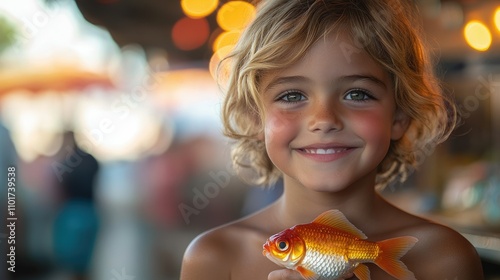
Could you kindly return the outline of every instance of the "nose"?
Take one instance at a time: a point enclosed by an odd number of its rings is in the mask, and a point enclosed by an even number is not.
[[[311,107],[310,120],[308,124],[309,130],[313,132],[326,133],[343,129],[342,128],[342,124],[340,116],[340,111],[336,109],[334,105],[327,103],[323,103]]]

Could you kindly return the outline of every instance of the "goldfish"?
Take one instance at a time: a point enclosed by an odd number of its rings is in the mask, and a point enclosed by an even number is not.
[[[398,237],[376,242],[368,241],[366,235],[351,223],[347,219],[339,210],[330,210],[321,214],[310,223],[297,225],[273,235],[269,238],[263,246],[263,255],[272,261],[281,266],[298,271],[304,279],[309,280],[326,279],[333,280],[352,273],[360,280],[370,280],[370,269],[363,263],[374,263],[389,274],[400,280],[416,280],[415,276],[400,259],[404,255],[414,246],[418,239],[411,236]]]

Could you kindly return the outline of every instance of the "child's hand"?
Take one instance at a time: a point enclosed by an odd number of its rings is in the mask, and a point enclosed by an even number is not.
[[[282,269],[280,270],[276,270],[272,272],[268,275],[268,280],[302,280],[304,279],[300,274],[299,272],[293,270],[287,269]],[[351,274],[345,275],[344,278],[339,278],[336,280],[343,280],[348,279],[354,276],[352,273]]]
[[[280,270],[276,270],[272,272],[268,275],[268,280],[303,280],[302,276],[296,271],[288,269],[282,269]]]

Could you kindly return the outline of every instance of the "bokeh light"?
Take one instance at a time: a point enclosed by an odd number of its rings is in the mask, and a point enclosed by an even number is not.
[[[241,35],[241,31],[225,31],[227,32],[223,32],[217,36],[218,37],[214,40],[213,47],[213,51],[216,52],[220,49],[227,46],[232,46],[236,44]]]
[[[255,7],[251,4],[247,2],[241,1],[230,1],[223,5],[219,10],[216,17],[218,25],[223,29],[227,31],[237,30],[241,30],[254,18],[255,14]]]
[[[54,92],[46,91],[42,94],[34,95],[27,91],[14,91],[3,99],[1,105],[2,118],[6,125],[10,130],[11,136],[17,152],[22,160],[29,162],[33,161],[40,155],[47,156],[51,156],[55,154],[61,146],[62,142],[61,133],[63,130],[63,124],[62,111],[60,107],[60,95]]]
[[[471,21],[464,27],[464,35],[467,43],[474,49],[480,51],[484,51],[488,50],[492,42],[492,36],[487,26],[482,23],[478,21]]]
[[[181,0],[181,7],[183,11],[188,17],[193,18],[202,18],[207,16],[214,12],[218,5],[218,0]]]
[[[94,94],[80,99],[74,112],[74,125],[75,139],[81,149],[91,154],[101,161],[135,160],[147,154],[150,149],[153,148],[159,139],[161,131],[161,120],[155,116],[152,109],[145,105],[139,107],[140,103],[135,98],[133,94],[123,96],[119,99],[111,94],[106,96],[104,95]],[[124,113],[116,114],[117,107]]]
[[[498,31],[500,31],[500,7],[499,7],[495,10],[494,17],[494,23]]]
[[[230,45],[229,46],[225,46],[216,51],[212,56],[209,63],[209,71],[213,78],[219,82],[220,86],[224,85],[229,76],[229,63],[219,64],[223,59],[228,56],[233,49],[234,46]]]
[[[254,19],[256,11],[255,6],[247,2],[241,1],[230,1],[225,4],[218,10],[216,18],[218,24],[223,31],[214,41],[212,47],[214,52],[209,63],[209,69],[212,77],[217,78],[218,82],[222,85],[229,75],[228,65],[225,65],[221,70],[219,67],[220,62],[233,50],[234,46],[238,41],[244,28]]]
[[[177,48],[187,51],[196,49],[202,46],[207,40],[209,36],[210,30],[208,22],[205,18],[196,19],[185,17],[176,22],[172,29],[172,39]]]

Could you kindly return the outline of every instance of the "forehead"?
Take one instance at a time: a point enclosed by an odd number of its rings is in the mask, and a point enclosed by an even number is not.
[[[326,78],[333,79],[344,76],[357,75],[368,75],[373,76],[389,85],[390,76],[386,70],[378,63],[362,48],[357,47],[355,42],[346,34],[335,32],[330,32],[314,43],[301,59],[283,68],[270,72],[263,76],[262,83],[264,88],[277,77],[288,76],[301,76],[310,77],[315,79]]]

